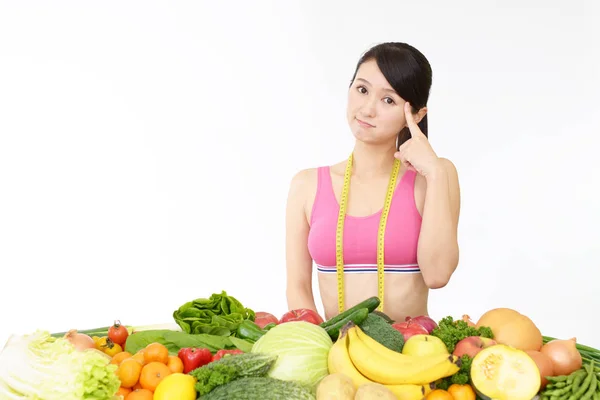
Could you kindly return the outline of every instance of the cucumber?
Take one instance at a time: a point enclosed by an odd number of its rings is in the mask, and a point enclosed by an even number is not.
[[[292,381],[286,381],[268,377],[247,377],[234,380],[226,384],[217,387],[209,393],[198,398],[201,400],[280,400],[284,399],[289,400],[316,400],[315,396],[311,390],[299,383]]]
[[[349,322],[351,321],[358,325],[359,325],[366,320],[369,314],[369,308],[362,308],[355,311],[346,317],[340,320],[335,323],[324,328],[334,342],[339,338],[339,333],[341,328]]]
[[[368,308],[369,312],[373,312],[380,304],[380,300],[377,296],[373,296],[363,301],[352,307],[332,318],[320,324],[321,327],[326,329],[328,326],[333,325],[337,323],[341,320],[345,319],[354,312],[363,308]]]

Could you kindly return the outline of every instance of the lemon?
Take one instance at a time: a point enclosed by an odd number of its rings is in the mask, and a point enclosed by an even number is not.
[[[196,381],[195,378],[187,374],[179,373],[172,373],[164,378],[158,385],[155,390],[153,400],[195,400],[197,396],[195,385]]]

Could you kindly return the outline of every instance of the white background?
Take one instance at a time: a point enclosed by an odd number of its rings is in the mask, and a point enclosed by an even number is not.
[[[598,1],[512,1],[496,7],[490,2],[416,2],[412,1],[334,2],[242,2],[221,4],[206,1],[153,2],[5,1],[0,7],[0,345],[13,333],[105,326],[117,318],[130,326],[171,322],[173,311],[187,301],[224,290],[255,310],[266,310],[280,316],[286,311],[284,235],[285,202],[291,177],[300,169],[344,161],[353,147],[353,138],[345,122],[346,93],[357,60],[368,47],[383,41],[405,41],[419,48],[433,65],[434,81],[429,105],[430,139],[437,153],[454,161],[459,171],[463,198],[460,226],[461,264],[447,287],[431,292],[430,310],[433,318],[470,314],[475,320],[490,307],[512,307],[531,317],[546,336],[575,337],[584,344],[600,347],[597,331],[600,243],[599,177],[600,7]]]

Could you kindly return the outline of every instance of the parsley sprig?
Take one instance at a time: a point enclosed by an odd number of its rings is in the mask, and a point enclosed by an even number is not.
[[[452,316],[448,316],[439,321],[438,326],[430,334],[437,337],[443,341],[450,353],[454,351],[456,344],[463,339],[470,336],[480,336],[493,339],[493,333],[489,327],[480,327],[478,328],[469,326],[464,320],[454,320]]]

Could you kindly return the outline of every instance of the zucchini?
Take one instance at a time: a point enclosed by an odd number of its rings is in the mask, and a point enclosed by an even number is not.
[[[345,318],[340,320],[335,323],[324,328],[334,343],[339,337],[340,329],[349,322],[352,321],[354,324],[359,325],[364,321],[365,321],[369,314],[369,308],[362,308],[355,311],[349,315]]]
[[[280,400],[284,399],[289,400],[316,400],[315,396],[311,390],[299,383],[292,381],[286,381],[268,377],[248,377],[234,380],[224,385],[219,386],[206,395],[200,396],[199,400]]]
[[[373,312],[380,304],[380,300],[377,296],[373,296],[363,301],[328,320],[320,324],[321,327],[326,329],[328,326],[333,325],[337,323],[341,320],[345,319],[353,313],[363,308],[368,308],[369,312]]]

